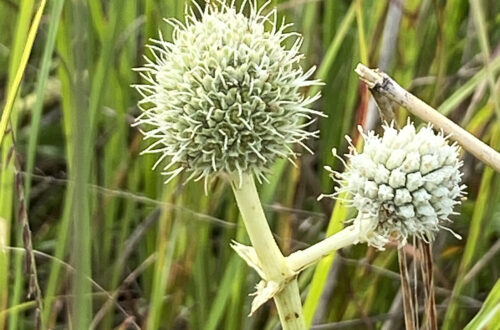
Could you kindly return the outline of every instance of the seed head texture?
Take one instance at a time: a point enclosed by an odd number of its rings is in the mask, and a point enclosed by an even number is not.
[[[320,112],[309,108],[320,96],[303,97],[301,88],[320,83],[315,80],[309,80],[315,68],[304,72],[299,63],[304,56],[298,51],[303,40],[299,34],[287,31],[290,24],[277,25],[275,9],[263,14],[266,5],[258,8],[256,2],[251,0],[239,8],[221,1],[216,4],[207,4],[203,10],[193,1],[192,8],[187,11],[184,23],[174,20],[167,20],[174,28],[171,43],[161,38],[150,43],[151,57],[146,59],[145,67],[137,69],[146,83],[135,86],[143,98],[139,103],[142,112],[134,124],[140,126],[146,139],[154,140],[143,152],[160,154],[156,165],[163,164],[163,174],[167,176],[167,182],[183,171],[189,174],[186,179],[205,180],[216,173],[254,173],[258,179],[262,178],[278,158],[292,159],[297,156],[289,144],[302,143],[308,137],[317,136],[317,132],[311,132],[306,129]],[[289,38],[293,44],[288,49],[284,44]]]
[[[358,216],[355,221],[370,221],[372,230],[365,239],[370,244],[381,249],[391,239],[399,240],[400,245],[404,245],[409,237],[415,237],[428,242],[433,240],[437,231],[448,221],[455,205],[460,204],[465,186],[460,185],[462,174],[460,170],[462,163],[459,159],[459,148],[455,143],[450,145],[442,132],[436,134],[430,125],[423,127],[417,132],[413,124],[409,123],[399,131],[389,125],[383,125],[384,133],[381,138],[371,131],[366,134],[361,133],[364,140],[363,152],[358,153],[352,144],[347,158],[346,169],[343,173],[332,171],[334,180],[340,185],[335,194],[329,195],[335,197],[343,193],[350,196],[349,204],[358,210]]]

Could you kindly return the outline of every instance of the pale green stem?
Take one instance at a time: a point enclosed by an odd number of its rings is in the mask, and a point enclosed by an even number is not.
[[[304,250],[296,251],[286,258],[289,267],[293,272],[298,272],[314,264],[339,249],[344,247],[362,242],[362,237],[365,237],[367,231],[371,227],[366,221],[360,221],[359,223],[347,227],[333,235],[328,237]]]
[[[306,329],[305,322],[302,311],[302,305],[297,280],[294,274],[287,265],[286,259],[281,252],[273,236],[268,224],[257,192],[252,174],[246,173],[240,177],[236,174],[231,174],[230,179],[234,194],[252,244],[254,248],[267,281],[274,281],[277,283],[287,282],[282,290],[274,298],[277,308],[282,326],[284,330],[301,330]]]

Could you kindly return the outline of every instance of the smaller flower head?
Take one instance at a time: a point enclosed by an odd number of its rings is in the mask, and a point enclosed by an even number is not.
[[[383,125],[384,133],[381,138],[372,131],[365,134],[360,130],[364,143],[363,151],[358,153],[355,148],[351,145],[345,172],[341,173],[332,171],[332,177],[340,186],[332,196],[336,197],[343,192],[350,198],[349,203],[359,211],[355,222],[362,222],[370,228],[367,235],[364,239],[370,244],[381,249],[391,239],[397,239],[402,246],[406,243],[408,237],[416,237],[425,241],[432,241],[436,233],[449,219],[455,205],[460,204],[465,186],[460,185],[462,174],[459,170],[463,163],[459,159],[459,148],[456,143],[450,144],[441,131],[437,135],[430,125],[423,127],[417,132],[413,123],[409,123],[399,131],[388,125]]]
[[[175,20],[166,20],[174,26],[171,43],[161,39],[151,41],[152,58],[148,58],[145,67],[138,69],[146,83],[136,87],[143,97],[139,104],[143,111],[135,123],[144,129],[145,139],[155,140],[144,152],[160,154],[157,165],[164,160],[163,174],[168,176],[168,181],[183,171],[189,174],[187,179],[202,179],[218,173],[252,173],[262,179],[277,158],[294,158],[295,154],[289,145],[293,143],[303,144],[302,140],[318,134],[305,129],[319,112],[309,108],[320,96],[304,97],[301,93],[301,88],[319,84],[314,80],[309,80],[315,69],[304,71],[299,64],[303,56],[299,51],[302,41],[300,34],[287,31],[289,24],[279,25],[276,20],[276,9],[263,13],[267,3],[259,9],[255,0],[250,0],[239,9],[222,1],[211,1],[203,11],[193,0],[192,5],[198,11],[188,10],[184,24]],[[290,39],[295,41],[287,48],[284,43]]]

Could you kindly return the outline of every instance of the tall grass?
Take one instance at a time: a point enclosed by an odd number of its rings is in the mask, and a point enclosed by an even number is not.
[[[131,69],[141,65],[147,39],[158,35],[160,29],[167,38],[172,30],[161,18],[183,16],[185,0],[100,1],[96,0],[49,0],[1,146],[0,183],[0,329],[32,329],[35,323],[36,297],[27,296],[30,286],[23,250],[22,227],[18,224],[21,205],[15,187],[15,156],[20,160],[37,269],[43,300],[43,328],[106,329],[117,327],[160,329],[275,329],[279,322],[273,304],[267,304],[252,318],[247,317],[256,275],[229,248],[230,240],[248,241],[229,187],[222,179],[211,184],[209,197],[198,183],[182,184],[182,178],[163,186],[163,178],[151,169],[156,157],[138,155],[144,144],[137,129],[130,128],[138,97],[129,86],[140,79]],[[317,76],[324,81],[322,101],[316,106],[329,116],[319,121],[321,139],[309,142],[315,156],[304,154],[297,169],[283,161],[275,166],[270,183],[259,187],[270,224],[285,255],[309,245],[341,229],[343,221],[352,216],[354,211],[329,201],[316,202],[317,194],[334,189],[323,166],[328,165],[340,170],[343,165],[332,158],[331,147],[346,152],[345,134],[355,134],[356,124],[364,124],[369,112],[368,93],[352,70],[359,61],[377,67],[384,53],[385,70],[406,88],[499,150],[498,91],[500,26],[498,1],[441,1],[419,0],[397,1],[272,0],[279,12],[305,36],[305,63],[318,65]],[[439,324],[445,329],[461,329],[477,314],[469,329],[499,323],[498,298],[500,294],[498,254],[500,231],[500,176],[464,153],[468,197],[451,227],[465,239],[460,241],[445,233],[440,234],[433,250]],[[302,274],[299,280],[304,297],[304,311],[309,324],[325,324],[324,328],[395,329],[403,327],[397,257],[393,246],[382,252],[358,245],[331,256]],[[0,83],[3,109],[27,42],[27,34],[40,1],[0,0]],[[393,18],[400,10],[400,23],[392,29],[383,29]],[[396,116],[404,123],[408,114],[400,108]],[[397,30],[395,43],[384,44],[388,39]],[[411,246],[406,253],[412,258]]]

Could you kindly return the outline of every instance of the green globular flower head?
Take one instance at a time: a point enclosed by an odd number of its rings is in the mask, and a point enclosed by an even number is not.
[[[265,178],[265,174],[277,158],[293,159],[296,155],[289,145],[295,143],[303,144],[303,140],[318,133],[307,131],[307,127],[319,113],[309,107],[321,96],[304,97],[301,93],[301,88],[320,83],[309,79],[314,72],[314,68],[304,72],[299,63],[303,57],[299,50],[303,39],[296,33],[287,31],[289,24],[277,25],[275,9],[263,15],[265,6],[259,8],[253,0],[237,8],[222,1],[215,4],[207,4],[203,11],[193,0],[193,8],[186,11],[185,23],[174,20],[167,20],[174,28],[171,42],[167,42],[160,36],[159,40],[152,40],[149,46],[152,54],[143,68],[137,69],[146,83],[136,86],[143,98],[139,103],[142,113],[136,120],[135,125],[141,126],[146,139],[155,140],[143,153],[158,153],[160,157],[155,166],[163,162],[163,174],[168,175],[167,182],[183,171],[189,174],[187,179],[206,179],[212,175],[220,173],[253,173],[259,178]],[[289,39],[293,40],[291,47],[285,47],[284,42]]]
[[[423,127],[417,131],[411,122],[400,130],[388,125],[383,126],[384,134],[380,137],[371,131],[366,134],[360,131],[364,141],[364,148],[359,154],[351,144],[346,170],[342,173],[332,171],[334,181],[340,185],[333,197],[343,194],[350,197],[349,204],[358,210],[358,217],[353,221],[367,223],[371,229],[363,240],[380,249],[391,239],[397,240],[403,246],[409,237],[416,237],[427,242],[433,240],[437,231],[444,227],[443,223],[450,221],[449,216],[454,213],[454,206],[460,203],[465,186],[460,184],[462,176],[460,169],[462,162],[459,157],[459,146],[455,143],[450,145],[442,132],[436,134],[430,125]]]

